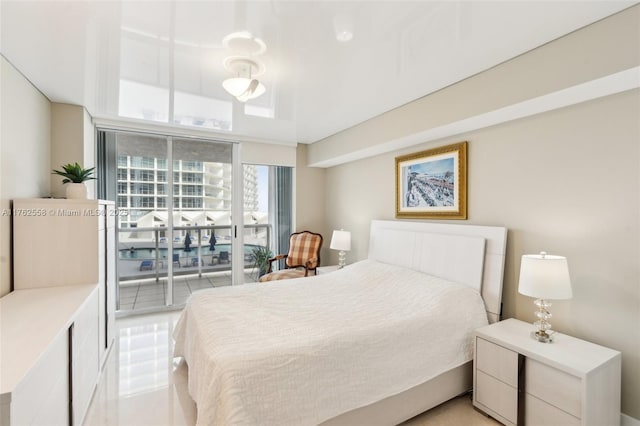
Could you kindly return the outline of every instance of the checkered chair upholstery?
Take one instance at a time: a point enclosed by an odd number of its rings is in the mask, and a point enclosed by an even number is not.
[[[320,264],[320,251],[323,241],[322,235],[308,231],[299,232],[291,234],[288,254],[284,255],[282,254],[270,259],[267,273],[258,279],[261,282],[302,277],[308,276],[311,270],[314,275],[316,269]],[[285,259],[285,269],[272,272],[272,262]]]

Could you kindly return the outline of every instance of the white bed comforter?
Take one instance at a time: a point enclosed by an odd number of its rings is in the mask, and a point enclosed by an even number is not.
[[[487,323],[483,302],[478,293],[469,288],[404,268],[368,260],[364,260],[334,273],[307,278],[205,290],[192,295],[175,328],[175,356],[183,356],[189,367],[189,391],[197,405],[198,425],[312,425],[409,389],[472,359],[472,330]]]

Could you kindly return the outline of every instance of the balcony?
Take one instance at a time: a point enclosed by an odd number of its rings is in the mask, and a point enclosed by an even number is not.
[[[231,225],[216,226],[209,225],[205,226],[186,226],[174,227],[174,238],[162,237],[169,233],[165,227],[126,228],[118,229],[118,269],[119,281],[167,278],[170,263],[173,276],[194,275],[201,277],[206,274],[231,271]],[[252,274],[256,268],[252,252],[255,247],[262,246],[271,247],[271,225],[267,224],[244,225],[245,241],[243,251],[244,267],[246,274]],[[216,236],[215,250],[211,250],[209,236],[214,231]],[[184,242],[187,231],[190,235],[191,243],[187,249]]]

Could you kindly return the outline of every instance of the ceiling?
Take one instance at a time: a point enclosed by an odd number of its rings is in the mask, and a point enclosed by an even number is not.
[[[300,1],[9,1],[1,0],[1,53],[53,102],[84,105],[94,118],[142,120],[209,131],[217,137],[289,144],[314,142],[452,84],[637,3],[633,1]],[[257,78],[267,87],[265,95],[242,104],[223,90],[220,82],[231,75],[223,66],[224,59],[241,53],[222,44],[226,35],[243,30],[264,41],[267,51],[253,58],[265,65],[264,73]],[[337,35],[346,30],[353,34],[350,41],[339,41]]]

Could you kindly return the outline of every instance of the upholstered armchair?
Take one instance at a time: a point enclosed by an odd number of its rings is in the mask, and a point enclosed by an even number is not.
[[[304,231],[291,234],[288,254],[280,254],[272,258],[268,259],[268,266],[267,273],[258,279],[260,282],[303,277],[308,277],[311,271],[315,274],[316,269],[320,264],[320,250],[322,245],[323,239],[322,235],[308,231]],[[272,272],[272,263],[283,259],[285,260],[285,269]]]

